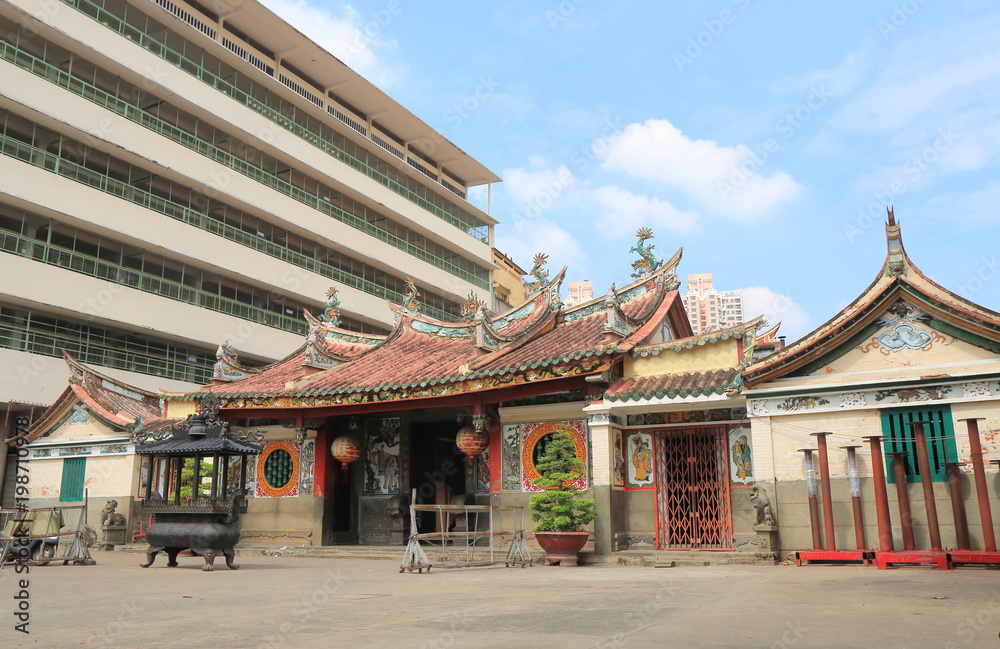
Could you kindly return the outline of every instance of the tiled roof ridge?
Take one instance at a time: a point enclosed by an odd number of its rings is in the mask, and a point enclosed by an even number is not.
[[[720,330],[648,345],[637,346],[629,351],[629,355],[634,358],[640,356],[658,355],[662,351],[672,351],[677,352],[706,344],[711,344],[732,338],[745,338],[744,345],[749,340],[755,340],[755,332],[763,320],[763,316],[758,316],[752,320]]]
[[[118,386],[129,391],[153,398],[158,400],[160,395],[154,392],[142,389],[106,375],[83,363],[76,359],[65,350],[61,350],[64,360],[69,367],[71,376],[76,372],[80,373],[81,378],[85,375],[90,375]]]
[[[617,351],[615,346],[598,345],[589,349],[566,355],[554,356],[539,360],[488,370],[481,370],[447,375],[430,379],[423,379],[418,381],[371,385],[357,385],[311,390],[285,390],[281,392],[263,393],[258,396],[288,396],[292,397],[325,396],[349,393],[357,393],[404,389],[408,388],[449,384],[474,380],[489,376],[494,376],[570,362]],[[339,368],[349,365],[346,363]]]
[[[509,342],[496,351],[485,354],[469,364],[470,370],[476,370],[514,352],[525,344],[552,330],[558,325],[560,313],[558,309],[548,308],[545,317],[538,317],[515,336],[509,338]]]
[[[645,399],[655,399],[700,396],[722,395],[727,393],[727,389],[739,375],[741,370],[737,366],[703,371],[692,371],[655,375],[644,377],[627,377],[608,389],[602,397],[608,401],[639,401]],[[649,390],[648,384],[657,383],[655,389]],[[642,386],[641,388],[633,391],[636,386]]]

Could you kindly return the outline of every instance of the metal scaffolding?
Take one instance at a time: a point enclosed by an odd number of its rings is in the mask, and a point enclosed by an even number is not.
[[[410,508],[411,533],[400,568],[400,573],[405,571],[430,572],[431,567],[453,568],[497,565],[502,563],[507,567],[518,565],[522,567],[533,563],[524,538],[524,511],[522,507],[481,505],[412,504]],[[418,512],[434,512],[437,532],[418,532]]]

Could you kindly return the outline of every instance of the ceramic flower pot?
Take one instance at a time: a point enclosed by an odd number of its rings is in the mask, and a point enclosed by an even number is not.
[[[570,532],[547,532],[535,531],[534,535],[536,540],[545,553],[545,561],[550,565],[574,566],[578,565],[578,555],[589,539],[590,531]]]

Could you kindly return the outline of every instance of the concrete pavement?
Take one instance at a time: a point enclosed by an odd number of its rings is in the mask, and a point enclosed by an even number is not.
[[[901,568],[887,571],[851,566],[728,566],[655,568],[620,566],[436,569],[429,574],[398,573],[399,560],[338,559],[250,556],[237,557],[242,569],[231,572],[220,558],[214,573],[201,572],[202,558],[182,557],[178,568],[167,568],[164,556],[148,569],[138,568],[143,555],[96,551],[97,566],[34,566],[26,576],[7,566],[0,572],[0,648],[14,647],[300,649],[343,647],[384,647],[414,649],[545,647],[549,649],[711,647],[935,648],[952,649],[1000,647],[1000,572],[980,569],[941,572],[925,568]],[[29,635],[16,631],[17,613],[23,601],[28,601]]]

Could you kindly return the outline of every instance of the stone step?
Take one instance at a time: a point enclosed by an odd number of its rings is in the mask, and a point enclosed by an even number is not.
[[[580,564],[585,565],[622,565],[660,568],[677,567],[699,567],[715,565],[754,565],[753,553],[716,551],[677,551],[629,550],[606,555],[595,555],[591,550],[580,553]],[[389,560],[400,561],[405,551],[405,546],[269,546],[240,544],[235,547],[237,556],[297,556],[302,557]],[[115,545],[114,551],[129,553],[145,553],[148,546],[144,544]],[[535,559],[541,563],[543,554],[535,551]]]

